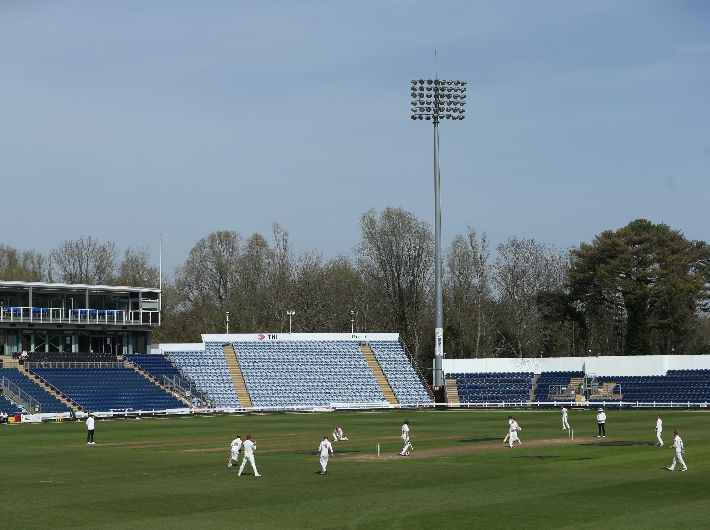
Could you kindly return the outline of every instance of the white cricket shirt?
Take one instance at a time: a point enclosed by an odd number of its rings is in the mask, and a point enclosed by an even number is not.
[[[684,445],[682,440],[680,436],[676,434],[674,441],[673,447],[675,448],[676,452],[680,452],[684,449]]]
[[[333,453],[332,445],[330,441],[325,439],[320,442],[319,449],[321,456],[327,456],[329,452]]]
[[[247,440],[243,442],[244,455],[245,457],[252,456],[253,452],[256,450],[256,446],[254,442],[251,440],[247,439]]]

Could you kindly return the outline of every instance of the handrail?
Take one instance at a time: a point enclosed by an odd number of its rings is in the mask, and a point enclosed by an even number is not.
[[[599,401],[550,400],[552,401],[510,401],[472,402],[463,402],[457,404],[457,408],[505,408],[514,407],[525,408],[558,407],[563,405],[578,408],[596,408],[600,407],[609,408],[708,408],[710,403],[706,401],[700,402],[683,401],[679,402],[648,402],[607,400]],[[446,403],[437,403],[436,405],[448,406]]]
[[[88,369],[97,368],[101,369],[108,368],[125,368],[124,364],[121,362],[87,362],[57,361],[26,361],[25,364],[28,370],[33,369],[71,369]]]
[[[418,376],[426,391],[429,397],[433,400],[435,400],[435,397],[425,377],[414,359],[410,354],[403,340],[399,337],[398,341],[413,368]]]
[[[161,321],[160,311],[143,309],[137,310],[104,309],[82,308],[52,308],[28,306],[0,306],[0,322],[25,323],[59,323],[131,325],[160,325]]]
[[[11,401],[12,401],[31,413],[41,413],[41,403],[28,393],[20,388],[19,386],[3,375],[0,381],[0,386],[3,390],[3,394],[9,397]]]
[[[173,376],[163,375],[161,383],[168,388],[189,400],[193,398],[198,399],[199,405],[203,406],[210,403],[209,394],[201,390],[190,380],[183,379],[177,376]]]

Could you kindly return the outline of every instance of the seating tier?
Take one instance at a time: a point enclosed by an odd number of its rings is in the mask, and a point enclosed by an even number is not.
[[[357,343],[350,341],[304,341],[256,342],[234,342],[233,346],[254,407],[301,407],[328,406],[333,403],[382,403],[385,399]]]
[[[58,400],[51,394],[20,371],[14,368],[2,368],[0,371],[0,376],[4,376],[37,401],[41,406],[41,413],[52,413],[67,412],[69,409],[65,404]]]
[[[535,395],[535,401],[549,401],[550,392],[555,390],[557,387],[569,385],[571,379],[575,377],[583,377],[584,373],[580,371],[552,371],[548,372],[543,372],[539,375]]]
[[[130,368],[109,368],[89,369],[81,368],[61,369],[41,368],[32,371],[88,411],[106,412],[113,411],[146,411],[185,408],[184,404]]]
[[[430,404],[432,401],[417,373],[412,365],[406,352],[398,341],[373,341],[369,343],[399,403],[404,404]]]
[[[506,373],[451,373],[446,375],[446,379],[456,379],[460,403],[487,403],[510,402],[528,402],[533,377],[533,373],[513,372]]]
[[[183,351],[165,352],[178,368],[187,374],[201,392],[206,392],[217,407],[232,408],[241,408],[225,359],[221,344],[213,343],[206,343],[203,351]]]

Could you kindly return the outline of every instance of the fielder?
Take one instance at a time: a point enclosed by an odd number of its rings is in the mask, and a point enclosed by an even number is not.
[[[662,432],[662,428],[663,422],[662,423],[662,418],[659,414],[657,417],[656,427],[655,428],[657,440],[655,445],[663,447],[664,443],[661,436]]]
[[[348,439],[344,434],[342,429],[340,426],[336,426],[333,431],[333,440],[336,441],[347,441]]]
[[[505,438],[504,436],[503,444],[504,444],[508,441],[510,434],[510,427],[513,421],[513,420],[512,416],[508,416],[508,419],[509,429],[507,432]]]
[[[230,455],[228,461],[228,467],[230,468],[237,463],[239,455],[242,445],[242,441],[239,434],[237,434],[235,439],[231,442],[230,447]]]
[[[251,435],[247,435],[246,439],[242,446],[244,450],[241,465],[239,469],[238,476],[241,476],[244,467],[247,461],[249,461],[254,472],[254,476],[258,477],[262,476],[258,473],[255,463],[253,454],[256,449],[256,444],[251,440]]]
[[[568,409],[564,406],[561,407],[562,421],[562,429],[565,430],[571,429],[568,420]]]
[[[512,448],[515,441],[522,445],[522,443],[517,433],[522,430],[522,429],[514,418],[512,418],[512,422],[510,423],[509,432],[509,448]]]
[[[687,471],[687,466],[684,461],[682,457],[682,453],[684,453],[684,445],[678,430],[674,430],[674,436],[675,434],[674,442],[672,447],[674,450],[674,459],[670,467],[666,468],[670,471],[674,471],[676,462],[680,462],[682,467],[682,471]]]
[[[409,452],[412,447],[410,440],[410,434],[409,423],[407,419],[405,419],[401,429],[401,438],[404,444],[401,454],[401,456],[409,456]]]
[[[327,434],[320,443],[318,450],[320,457],[320,464],[322,469],[320,474],[323,475],[327,474],[327,467],[329,456],[333,454],[333,449],[332,445],[329,440]]]
[[[606,415],[603,409],[599,407],[598,412],[596,417],[598,425],[598,433],[597,437],[606,437],[605,431]]]

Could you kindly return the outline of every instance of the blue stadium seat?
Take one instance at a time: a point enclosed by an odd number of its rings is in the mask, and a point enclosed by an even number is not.
[[[185,404],[155,385],[132,369],[128,368],[71,368],[67,369],[39,368],[32,371],[86,410],[103,412],[118,411],[150,411],[185,408]]]
[[[41,413],[59,413],[68,411],[67,406],[57,399],[51,394],[28,377],[21,371],[14,368],[1,368],[0,375],[5,377],[38,402],[41,406]]]

